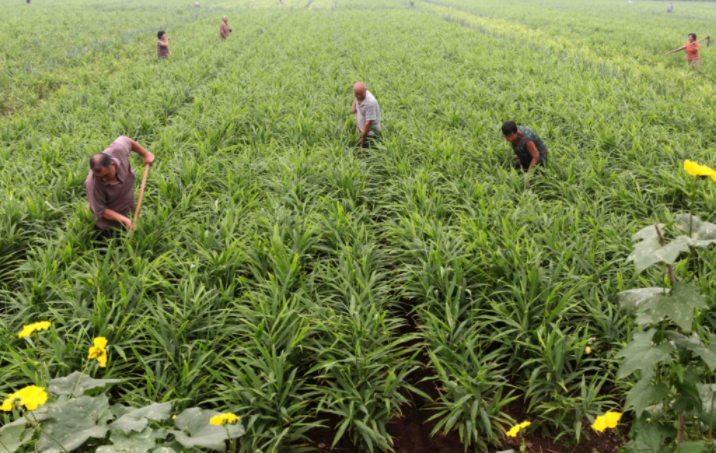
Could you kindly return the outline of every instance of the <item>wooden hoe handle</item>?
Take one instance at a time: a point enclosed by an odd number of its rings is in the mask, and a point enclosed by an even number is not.
[[[145,164],[145,168],[137,204],[134,214],[133,224],[133,228],[136,228],[136,224],[140,210],[145,190],[145,188],[150,168],[150,164]]]

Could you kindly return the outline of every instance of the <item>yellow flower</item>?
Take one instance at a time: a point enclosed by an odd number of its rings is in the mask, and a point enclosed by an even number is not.
[[[233,424],[239,421],[240,417],[232,413],[223,413],[225,414],[216,415],[210,419],[210,425],[223,425],[227,423]]]
[[[34,333],[38,331],[50,329],[51,323],[46,321],[41,322],[37,322],[29,325],[23,325],[23,329],[18,333],[18,337],[21,338],[30,337]]]
[[[613,429],[617,427],[619,421],[620,421],[622,414],[617,412],[607,412],[604,417],[605,417],[606,421],[607,428]]]
[[[99,363],[102,368],[106,367],[107,361],[107,352],[106,350],[107,342],[106,338],[102,337],[98,337],[94,339],[94,346],[90,348],[89,352],[88,359],[96,359]]]
[[[684,170],[688,173],[693,176],[697,176],[702,177],[710,176],[715,183],[716,181],[716,171],[715,171],[707,166],[701,165],[689,160],[685,160],[684,165]]]
[[[597,417],[593,425],[591,425],[592,429],[599,432],[604,432],[608,428],[612,429],[617,427],[618,423],[621,418],[622,414],[617,412],[612,412],[610,411],[605,414]]]
[[[517,437],[517,436],[521,430],[531,425],[530,421],[526,421],[519,424],[515,425],[506,433],[507,437]]]
[[[585,349],[585,353],[589,355],[590,353],[591,355],[592,349],[591,347],[590,347],[586,347]]]
[[[177,416],[175,415],[173,415],[172,418],[172,420],[176,420]]]
[[[7,412],[11,411],[14,408],[23,405],[28,410],[34,410],[46,402],[48,398],[48,396],[44,389],[44,388],[33,385],[24,388],[8,396],[0,407],[0,410]]]

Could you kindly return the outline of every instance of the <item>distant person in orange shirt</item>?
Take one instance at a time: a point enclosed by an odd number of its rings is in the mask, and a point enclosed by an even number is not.
[[[684,50],[686,51],[688,65],[697,69],[701,67],[701,63],[699,51],[700,45],[699,43],[708,40],[710,44],[710,35],[700,41],[697,41],[697,37],[695,33],[690,33],[688,38],[688,42],[682,46],[678,48],[664,54],[664,56]]]

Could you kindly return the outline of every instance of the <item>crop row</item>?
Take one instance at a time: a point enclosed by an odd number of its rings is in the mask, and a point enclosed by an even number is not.
[[[306,443],[302,437],[321,420],[365,448],[388,448],[393,437],[389,424],[410,401],[431,396],[437,432],[458,428],[464,442],[479,447],[502,440],[502,428],[518,416],[512,405],[519,400],[537,429],[571,440],[581,435],[583,418],[618,405],[630,383],[616,383],[613,356],[631,337],[634,323],[618,309],[613,295],[655,279],[655,272],[638,277],[623,261],[630,251],[629,235],[650,218],[669,220],[671,212],[686,208],[687,181],[676,169],[683,158],[707,161],[713,118],[710,104],[692,108],[703,94],[690,79],[677,86],[657,81],[667,70],[619,60],[606,72],[595,64],[612,57],[586,55],[592,66],[573,64],[578,54],[545,33],[531,38],[524,29],[504,23],[499,33],[483,33],[495,24],[458,9],[418,1],[416,6],[340,2],[338,8],[244,9],[230,41],[218,45],[213,15],[176,24],[170,60],[157,63],[140,38],[129,39],[120,55],[91,53],[92,66],[75,73],[92,81],[57,90],[40,108],[0,119],[0,339],[0,391],[78,369],[83,359],[72,346],[84,338],[105,335],[112,346],[106,377],[123,377],[132,383],[122,398],[128,403],[173,400],[179,409],[200,403],[241,413],[248,431],[241,445],[247,451]],[[137,236],[104,249],[92,243],[92,222],[82,188],[88,156],[122,133],[133,137],[157,154]],[[529,180],[513,172],[498,125],[512,117],[540,132],[550,145],[551,164],[545,173]],[[382,104],[386,133],[379,150],[358,155],[349,111],[352,81],[363,79]],[[15,333],[23,323],[48,318],[63,335],[39,337],[23,357]],[[714,211],[713,191],[691,205],[697,214]],[[704,282],[713,281],[713,268],[676,268],[680,277],[698,271]],[[98,21],[82,33],[100,33],[103,22]],[[435,392],[421,395],[423,377]],[[622,77],[631,64],[638,77]],[[705,262],[713,262],[713,251],[704,251]]]

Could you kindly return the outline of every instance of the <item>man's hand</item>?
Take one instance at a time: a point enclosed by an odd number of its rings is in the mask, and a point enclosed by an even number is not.
[[[150,152],[144,148],[138,143],[129,137],[129,140],[132,146],[132,150],[138,154],[143,157],[143,161],[145,165],[147,164],[152,165],[156,157]]]
[[[133,223],[132,223],[131,219],[125,216],[121,216],[120,222],[123,224],[128,231],[132,231],[134,227]]]

